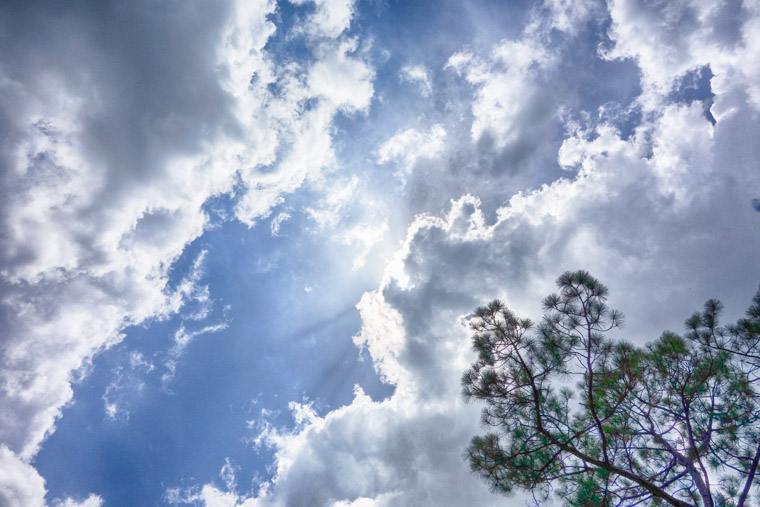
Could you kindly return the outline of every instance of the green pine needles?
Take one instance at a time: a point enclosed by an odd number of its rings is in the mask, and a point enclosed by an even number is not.
[[[756,492],[760,446],[760,297],[759,290],[745,318],[733,325],[719,326],[722,303],[712,299],[686,321],[687,332],[682,336],[668,331],[646,348],[609,340],[604,333],[622,324],[622,315],[606,306],[607,288],[585,271],[566,272],[556,281],[560,291],[543,300],[545,314],[540,326],[516,316],[498,300],[477,310],[472,323],[473,346],[479,357],[462,379],[464,397],[485,402],[481,421],[493,431],[473,439],[466,453],[473,471],[485,479],[494,491],[507,494],[515,490],[529,491],[537,504],[555,495],[567,506],[632,506],[636,505],[719,506],[746,506]]]

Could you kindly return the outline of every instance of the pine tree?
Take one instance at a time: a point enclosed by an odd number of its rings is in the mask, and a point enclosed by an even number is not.
[[[464,397],[485,402],[481,422],[492,431],[484,436],[476,436],[466,451],[472,470],[483,478],[494,491],[507,494],[517,489],[531,493],[537,504],[554,495],[569,506],[624,506],[643,505],[746,506],[755,487],[760,453],[760,317],[760,289],[745,317],[734,325],[720,326],[718,320],[723,305],[717,300],[706,301],[703,311],[689,317],[684,335],[667,332],[645,348],[607,338],[606,333],[622,324],[622,314],[606,307],[607,288],[586,271],[566,272],[557,281],[559,292],[543,300],[545,313],[540,326],[517,316],[497,300],[477,310],[471,325],[477,360],[462,378]]]

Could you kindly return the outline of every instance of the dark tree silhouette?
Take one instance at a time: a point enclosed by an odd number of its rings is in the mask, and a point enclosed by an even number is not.
[[[557,281],[559,293],[548,296],[543,303],[545,314],[539,326],[518,317],[498,301],[477,309],[472,324],[473,346],[479,358],[462,377],[464,398],[485,402],[481,421],[493,431],[473,439],[466,452],[473,471],[487,481],[493,491],[507,494],[516,489],[531,492],[536,504],[554,495],[570,506],[626,506],[641,505],[746,506],[755,489],[760,452],[760,398],[757,392],[760,369],[760,290],[743,320],[725,327],[717,322],[723,306],[716,300],[706,301],[703,312],[693,314],[686,322],[687,332],[682,336],[669,331],[645,348],[607,338],[604,334],[622,323],[621,314],[606,307],[607,288],[585,271],[565,272]]]

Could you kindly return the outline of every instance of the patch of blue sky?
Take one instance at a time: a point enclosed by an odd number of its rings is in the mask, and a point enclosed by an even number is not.
[[[433,1],[429,0],[410,2],[399,0],[380,2],[367,0],[359,3],[357,23],[366,27],[366,34],[378,41],[377,46],[387,50],[391,56],[424,62],[444,62],[455,52],[461,50],[463,42],[476,49],[489,49],[492,44],[504,38],[516,38],[522,32],[531,9],[536,3],[526,0],[505,2],[497,0],[482,0],[471,2],[462,2],[454,0]]]
[[[696,101],[702,104],[705,117],[714,125],[716,121],[710,110],[713,103],[714,94],[711,88],[711,81],[713,74],[709,66],[703,66],[689,71],[680,77],[674,85],[674,88],[667,99],[675,103],[682,103],[691,104]]]
[[[482,51],[489,51],[492,45],[505,38],[518,38],[521,33],[533,2],[523,1],[507,2],[484,0],[473,2],[460,2],[451,0],[408,2],[399,1],[377,2],[367,0],[357,12],[356,24],[363,27],[367,36],[373,40],[373,63],[378,71],[374,82],[378,92],[376,96],[382,101],[384,89],[411,87],[411,82],[399,87],[399,72],[406,65],[423,65],[433,81],[445,79],[454,73],[442,70],[451,55],[466,48]],[[394,95],[394,103],[399,111],[409,111],[403,93],[398,97]],[[419,103],[419,94],[415,94],[415,102]],[[418,110],[412,106],[411,111]],[[448,86],[440,88],[448,90]]]
[[[598,25],[589,25],[587,31],[574,38],[568,40],[560,51],[559,66],[552,75],[553,83],[547,83],[547,87],[557,94],[564,94],[565,106],[596,116],[597,121],[611,124],[619,130],[623,139],[627,139],[641,121],[640,111],[635,102],[641,92],[639,67],[632,59],[604,59],[598,52],[601,30]]]
[[[634,102],[641,92],[639,68],[634,60],[606,60],[599,53],[607,38],[609,19],[589,21],[575,37],[553,31],[549,48],[557,57],[557,67],[540,74],[533,89],[543,94],[539,99],[546,107],[543,118],[526,118],[535,125],[547,124],[533,136],[497,149],[487,131],[475,144],[470,143],[474,88],[446,64],[453,53],[470,50],[476,53],[487,53],[503,39],[520,39],[531,6],[520,2],[497,6],[492,2],[476,2],[432,9],[423,2],[410,5],[383,5],[359,14],[360,19],[378,15],[377,23],[367,26],[374,39],[372,54],[377,73],[374,83],[375,99],[367,115],[338,116],[334,122],[337,134],[350,133],[350,143],[341,146],[339,134],[336,145],[341,148],[343,157],[357,167],[371,164],[378,148],[394,134],[412,128],[424,133],[437,123],[446,130],[446,153],[430,167],[421,166],[409,179],[405,197],[398,196],[398,207],[410,207],[406,217],[422,212],[436,213],[445,208],[451,196],[442,194],[431,183],[455,178],[462,193],[470,192],[483,198],[486,214],[502,204],[502,195],[509,195],[511,189],[537,188],[565,175],[553,162],[565,133],[559,117],[550,118],[560,105],[574,115],[591,114],[593,123],[611,123],[626,140],[641,122],[641,114]],[[430,83],[429,97],[421,92],[420,83],[400,78],[405,66],[420,66]],[[393,165],[384,165],[371,174],[382,187],[381,179],[392,182]],[[501,195],[480,188],[486,176],[504,190]],[[525,154],[537,152],[536,143],[543,145],[546,156],[529,160]],[[496,26],[498,19],[500,31],[487,29]]]
[[[275,10],[268,18],[275,25],[276,30],[268,39],[264,49],[273,60],[275,64],[281,65],[286,63],[295,61],[302,63],[310,61],[313,57],[304,34],[294,34],[293,28],[300,22],[315,11],[315,4],[308,2],[299,5],[285,1],[278,1]]]
[[[189,274],[202,251],[208,252],[199,284],[208,285],[212,308],[202,320],[194,320],[192,304],[169,320],[129,328],[122,343],[96,357],[91,374],[75,388],[75,403],[65,409],[56,431],[46,442],[35,463],[47,482],[50,499],[99,492],[108,505],[118,505],[127,498],[132,505],[159,504],[167,487],[179,487],[197,480],[213,480],[228,457],[237,465],[241,493],[253,488],[258,478],[268,479],[272,456],[268,448],[253,449],[250,442],[262,417],[280,428],[294,425],[287,406],[290,401],[312,401],[318,415],[351,402],[355,383],[376,400],[390,395],[393,387],[380,383],[369,361],[361,361],[351,338],[359,331],[360,319],[354,307],[363,292],[376,286],[376,279],[363,272],[345,275],[345,246],[328,242],[314,230],[306,213],[293,211],[291,219],[281,225],[282,236],[273,237],[266,221],[250,229],[235,221],[226,221],[188,245],[172,271],[172,287]],[[173,357],[174,335],[183,325],[189,333],[223,322],[227,328],[194,336],[180,353]],[[121,391],[110,391],[117,415],[112,420],[106,413],[104,397],[115,382],[122,382]],[[129,367],[134,354],[154,367]],[[229,209],[233,201],[222,196],[215,204]]]

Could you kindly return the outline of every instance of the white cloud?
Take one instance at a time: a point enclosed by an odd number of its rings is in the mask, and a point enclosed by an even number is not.
[[[521,313],[536,316],[540,300],[562,269],[586,268],[611,286],[612,303],[628,314],[628,337],[649,340],[666,327],[675,327],[707,297],[718,296],[739,316],[760,278],[754,253],[760,249],[751,199],[756,198],[758,145],[745,140],[760,138],[757,115],[760,105],[760,6],[753,0],[732,11],[730,2],[642,2],[619,0],[610,3],[613,46],[606,58],[634,58],[642,72],[644,124],[624,140],[614,126],[602,123],[571,134],[557,154],[569,177],[512,196],[488,224],[474,196],[455,200],[447,217],[423,215],[415,219],[381,286],[358,303],[364,325],[355,343],[365,348],[382,376],[397,387],[392,398],[374,402],[357,389],[353,403],[320,417],[295,404],[302,424],[293,432],[271,429],[264,435],[276,452],[276,479],[253,500],[209,485],[193,491],[166,493],[171,502],[200,501],[209,505],[284,504],[309,499],[321,504],[358,505],[503,503],[471,476],[459,455],[477,426],[477,408],[459,401],[458,377],[470,359],[462,316],[497,295]],[[171,51],[162,62],[167,78],[149,83],[162,91],[151,104],[133,100],[145,90],[111,67],[131,60],[104,52],[104,45],[85,36],[76,44],[93,52],[65,59],[50,41],[38,50],[46,71],[4,65],[0,78],[0,106],[6,135],[0,142],[2,208],[0,256],[4,338],[0,348],[0,500],[12,504],[44,504],[44,481],[29,463],[72,395],[71,377],[97,353],[119,341],[126,326],[168,316],[195,301],[201,319],[209,296],[195,282],[167,292],[167,270],[188,242],[202,234],[207,221],[201,207],[207,199],[243,185],[235,216],[250,225],[267,216],[286,194],[335,166],[330,127],[335,114],[365,112],[372,100],[374,72],[358,42],[341,34],[350,28],[353,2],[324,0],[298,30],[308,35],[315,62],[274,64],[264,48],[275,27],[267,18],[275,9],[275,2],[237,2],[231,18],[183,41],[205,58],[206,70],[177,69]],[[538,32],[527,32],[520,40],[502,42],[486,57],[462,50],[446,64],[474,87],[472,140],[491,136],[497,149],[516,142],[547,114],[540,77],[554,62]],[[427,133],[400,131],[380,149],[378,162],[396,161],[409,172],[419,156],[438,156],[446,132],[438,125]],[[715,127],[705,121],[699,104],[663,106],[677,77],[704,64],[712,69]],[[317,222],[336,225],[354,194],[326,193],[325,206],[314,208]],[[568,31],[588,12],[554,0],[555,26]],[[175,339],[176,357],[198,332],[181,328]],[[360,227],[354,231],[359,245],[372,245],[380,233]],[[208,40],[220,40],[216,53],[205,52]],[[201,96],[176,85],[192,82]],[[22,39],[34,51],[38,42]],[[133,367],[148,368],[138,357]]]
[[[488,505],[495,500],[482,485],[468,477],[465,464],[461,460],[461,449],[451,445],[452,441],[466,442],[469,430],[477,427],[477,414],[472,410],[472,428],[454,424],[441,414],[442,406],[433,403],[421,405],[401,396],[375,403],[357,387],[353,404],[332,412],[323,418],[311,417],[299,432],[287,433],[271,430],[266,436],[268,443],[277,447],[276,463],[280,472],[274,483],[274,495],[264,494],[259,500],[262,505],[293,505],[312,503],[321,505],[370,504],[370,499],[377,505],[421,504],[438,505],[460,505],[476,501]],[[464,474],[455,473],[452,463],[461,464]],[[423,444],[426,450],[437,448],[437,452],[421,452]]]
[[[544,0],[544,6],[550,10],[550,18],[551,27],[571,34],[575,34],[583,24],[594,14],[599,14],[600,9],[599,4],[596,0]]]
[[[291,4],[302,5],[308,3],[313,3],[317,10],[311,15],[303,29],[308,33],[316,36],[336,38],[349,28],[353,16],[354,0],[291,0]]]
[[[334,168],[336,162],[332,144],[331,123],[337,112],[352,113],[364,111],[369,107],[374,91],[372,83],[374,72],[357,49],[357,42],[353,40],[321,41],[316,44],[317,60],[304,69],[299,63],[285,69],[282,96],[267,104],[266,113],[273,116],[253,120],[260,124],[269,125],[281,130],[279,139],[270,147],[274,150],[280,144],[281,149],[288,148],[273,172],[260,172],[251,164],[250,169],[241,173],[248,190],[238,201],[235,212],[238,219],[251,226],[260,218],[268,216],[273,206],[282,203],[284,194],[295,191],[308,180],[314,182],[319,181],[323,170]],[[307,106],[308,101],[318,99],[316,105]],[[261,83],[265,90],[267,83]]]
[[[423,65],[406,65],[400,69],[399,77],[400,81],[405,82],[416,83],[419,89],[420,93],[423,97],[429,97],[432,92],[432,85],[428,71]]]
[[[356,196],[359,185],[359,178],[354,175],[350,179],[333,181],[323,189],[323,194],[314,207],[309,207],[305,208],[306,213],[321,227],[333,227],[337,225],[343,215],[346,208]]]
[[[30,463],[72,394],[70,379],[96,354],[121,340],[124,327],[177,313],[185,303],[196,308],[197,321],[207,316],[208,293],[198,287],[167,290],[168,270],[187,244],[203,233],[208,219],[201,207],[211,197],[232,191],[237,182],[243,184],[235,216],[250,225],[267,214],[283,197],[333,163],[330,126],[336,112],[366,109],[372,95],[373,72],[351,41],[330,42],[326,37],[336,36],[350,24],[352,2],[321,2],[314,23],[322,31],[315,61],[307,66],[275,66],[264,47],[276,28],[267,18],[275,10],[275,2],[231,2],[231,10],[220,9],[218,4],[200,6],[149,26],[162,28],[158,37],[178,29],[163,51],[147,58],[128,38],[149,36],[129,25],[129,34],[101,44],[98,31],[60,29],[33,40],[24,32],[15,33],[19,45],[36,57],[7,62],[0,74],[0,107],[5,135],[0,144],[3,243],[0,249],[4,340],[0,346],[0,439],[5,459]],[[33,11],[46,22],[65,23],[84,14],[73,9],[65,19],[47,19],[50,13]],[[180,334],[179,343],[212,328]],[[312,109],[304,107],[309,100],[319,103]],[[193,58],[176,58],[178,51]],[[135,61],[141,72],[131,72]]]
[[[320,191],[322,195],[315,204],[304,209],[308,216],[315,221],[320,232],[328,234],[330,239],[349,247],[353,256],[352,271],[357,271],[364,267],[375,246],[385,241],[389,228],[385,214],[387,211],[358,176],[352,175],[349,179],[334,175],[314,183],[313,188]]]
[[[551,281],[564,269],[587,268],[613,287],[611,302],[629,312],[629,339],[640,340],[654,339],[659,331],[676,325],[705,299],[716,292],[727,296],[736,291],[732,281],[747,275],[752,279],[741,286],[745,306],[760,275],[752,260],[760,239],[747,246],[746,225],[713,237],[705,236],[703,227],[695,227],[698,215],[715,213],[719,222],[755,218],[746,202],[719,213],[714,204],[739,188],[722,180],[705,196],[699,167],[683,190],[703,192],[700,200],[681,202],[662,181],[657,166],[674,156],[664,148],[650,161],[642,157],[636,141],[629,142],[608,142],[605,152],[590,151],[596,162],[574,180],[561,180],[538,191],[515,197],[499,214],[499,222],[485,227],[474,200],[457,201],[445,222],[424,220],[408,240],[405,269],[412,282],[405,290],[391,278],[379,293],[362,301],[363,341],[386,378],[398,382],[396,394],[389,400],[373,402],[359,393],[352,404],[315,420],[301,432],[271,439],[277,450],[278,475],[273,482],[274,500],[299,501],[290,484],[320,484],[306,493],[320,499],[347,501],[396,493],[402,502],[457,506],[464,500],[455,496],[466,489],[472,503],[482,485],[472,478],[458,457],[469,435],[479,431],[469,424],[477,419],[469,408],[458,403],[458,379],[469,358],[464,329],[459,323],[462,315],[497,295],[521,312],[536,316],[542,295],[551,290]],[[694,265],[710,265],[727,250],[740,249],[739,263],[719,266],[720,276],[700,276]],[[667,117],[697,114],[686,108],[669,112]],[[435,489],[425,484],[428,474],[438,480]],[[658,129],[674,125],[669,117],[658,124]],[[487,504],[504,502],[495,497],[481,499]],[[698,154],[707,148],[698,143],[691,148]],[[691,251],[693,261],[684,261],[682,253]],[[382,301],[371,310],[370,300],[381,297]],[[682,297],[691,286],[695,292],[688,298]],[[676,294],[687,301],[672,303]],[[713,286],[716,279],[732,280]],[[408,456],[398,448],[413,449]],[[403,332],[393,331],[403,322]],[[394,473],[406,473],[406,481]],[[454,492],[445,485],[457,484]]]
[[[0,443],[0,490],[0,504],[7,505],[26,505],[30,506],[43,505],[45,493],[44,480],[32,466],[23,461],[12,451]]]
[[[373,93],[372,80],[374,76],[372,69],[360,58],[356,54],[358,47],[358,39],[349,39],[336,44],[325,45],[320,47],[321,57],[319,61],[310,68],[308,79],[309,89],[312,94],[323,98],[334,107],[348,112],[364,110],[369,106]]]
[[[177,488],[171,488],[166,491],[165,498],[166,502],[172,505],[183,504],[195,504],[199,503],[209,507],[254,507],[259,505],[258,501],[254,499],[247,499],[243,496],[239,496],[236,492],[237,485],[236,474],[239,468],[230,458],[225,458],[225,462],[218,475],[224,484],[225,492],[212,485],[205,485],[200,488],[191,488],[184,490]]]
[[[394,493],[381,495],[376,499],[360,497],[352,501],[343,500],[334,503],[331,507],[379,507],[390,504],[392,500],[398,500],[398,494]]]
[[[214,157],[231,146],[228,139],[217,134],[208,136],[218,141],[196,155],[175,155],[170,151],[156,170],[134,179],[128,171],[139,174],[141,167],[101,166],[102,162],[89,146],[85,131],[98,109],[84,109],[86,97],[103,95],[99,90],[73,89],[62,70],[48,78],[61,80],[61,88],[38,90],[26,82],[26,93],[40,95],[25,97],[22,103],[33,111],[26,117],[15,118],[26,127],[16,133],[20,136],[13,171],[5,176],[8,187],[19,190],[6,197],[4,227],[12,251],[3,254],[9,260],[2,274],[7,285],[2,303],[12,316],[5,324],[8,338],[4,345],[4,388],[0,394],[1,411],[14,417],[0,426],[1,439],[27,460],[33,456],[58,415],[60,407],[70,399],[69,375],[98,351],[120,340],[122,327],[179,310],[184,293],[164,291],[168,268],[189,241],[201,234],[206,219],[200,207],[208,197],[231,187],[236,165]],[[272,8],[265,5],[253,14],[263,19]],[[93,87],[107,76],[95,76]],[[44,107],[52,100],[61,107]],[[143,149],[126,145],[123,149]]]
[[[224,465],[220,471],[219,475],[226,487],[228,491],[235,491],[237,486],[236,477],[236,472],[239,468],[230,458],[226,458]]]
[[[200,502],[203,505],[209,507],[239,507],[237,506],[252,507],[258,504],[254,500],[246,501],[242,499],[234,492],[222,491],[211,485],[206,485],[198,490],[182,491],[178,489],[172,489],[168,490],[165,496],[167,502],[172,505],[183,504],[196,504]]]
[[[113,372],[114,378],[106,388],[102,396],[105,412],[108,418],[113,421],[117,420],[124,421],[128,420],[131,412],[131,405],[134,397],[139,397],[143,390],[145,385],[143,375],[154,368],[152,364],[144,369],[139,366],[126,369],[121,366],[117,367]]]
[[[267,427],[260,437],[275,449],[276,474],[268,490],[248,500],[258,505],[284,505],[311,502],[326,505],[420,505],[505,504],[469,473],[460,455],[471,436],[478,433],[478,407],[463,404],[459,392],[459,376],[472,360],[465,324],[468,312],[498,296],[519,314],[538,319],[542,297],[554,290],[554,280],[563,270],[586,269],[610,286],[610,304],[627,314],[627,326],[618,336],[643,344],[668,329],[680,330],[682,321],[711,296],[726,302],[726,321],[740,317],[755,291],[760,274],[755,257],[760,247],[760,236],[752,233],[759,218],[750,203],[757,185],[756,166],[749,162],[760,158],[760,146],[743,141],[760,135],[760,125],[751,110],[736,108],[714,126],[705,118],[700,104],[672,105],[646,120],[626,139],[613,126],[602,123],[586,131],[575,129],[558,151],[559,163],[574,170],[570,176],[512,196],[489,224],[477,198],[469,196],[454,200],[446,217],[417,216],[378,290],[365,294],[358,306],[364,324],[355,342],[366,349],[382,377],[397,387],[391,398],[374,402],[357,387],[353,402],[320,417],[312,414],[291,432]],[[524,500],[513,497],[511,505],[521,505]]]
[[[746,2],[742,4],[743,9],[746,9],[746,15],[744,23],[741,28],[742,43],[735,57],[738,69],[747,89],[748,100],[756,110],[760,111],[760,34],[760,2],[755,1],[753,2]]]
[[[271,221],[270,226],[271,235],[274,237],[280,236],[280,229],[283,223],[291,219],[292,217],[289,213],[285,212],[281,212],[274,217]]]
[[[354,343],[363,350],[367,350],[372,358],[375,369],[384,382],[397,386],[397,389],[404,389],[410,384],[406,370],[399,364],[399,358],[405,342],[402,315],[385,301],[380,291],[365,292],[357,306],[361,316],[363,324],[360,333],[354,337]]]
[[[613,22],[611,34],[616,46],[607,56],[620,58],[635,57],[644,75],[644,84],[657,87],[658,93],[666,92],[673,78],[704,62],[706,42],[710,40],[710,27],[705,24],[710,11],[715,9],[719,4],[715,2],[704,2],[678,1],[649,5],[643,5],[640,1],[614,1],[610,5],[610,12]]]
[[[78,501],[71,498],[67,498],[64,500],[58,500],[53,503],[54,507],[99,507],[104,505],[104,501],[99,495],[92,494],[82,501]]]
[[[352,271],[356,271],[362,268],[366,264],[367,258],[373,247],[384,239],[389,227],[386,221],[376,225],[368,224],[358,224],[351,227],[340,234],[343,244],[358,246],[359,251],[354,259],[352,266]]]
[[[505,40],[495,47],[486,59],[479,57],[466,50],[452,55],[444,68],[451,68],[466,79],[475,89],[475,98],[472,104],[472,113],[474,117],[471,130],[473,140],[478,140],[485,134],[491,135],[496,147],[501,148],[518,141],[531,122],[538,122],[541,116],[545,116],[546,99],[539,94],[536,79],[539,72],[553,62],[537,34],[526,34],[521,40]]]
[[[194,260],[189,272],[185,275],[177,285],[176,292],[181,300],[183,309],[186,311],[185,319],[193,320],[197,321],[205,319],[210,313],[213,301],[210,297],[208,285],[200,284],[201,280],[205,274],[205,260],[208,253],[207,250],[202,250]]]
[[[648,109],[657,109],[678,78],[690,70],[709,65],[713,73],[712,90],[720,95],[739,88],[754,108],[760,110],[760,40],[757,29],[760,23],[760,5],[756,1],[739,4],[729,1],[707,2],[684,0],[651,4],[633,0],[617,0],[610,3],[610,14],[613,22],[610,35],[615,44],[605,55],[609,58],[635,58],[642,72],[643,95],[639,100]],[[716,119],[724,106],[716,104]]]
[[[394,160],[401,166],[396,175],[404,186],[408,176],[412,171],[418,159],[423,158],[431,159],[440,155],[445,147],[446,132],[442,125],[438,124],[432,126],[427,133],[412,129],[397,132],[378,149],[377,163],[384,164]]]

